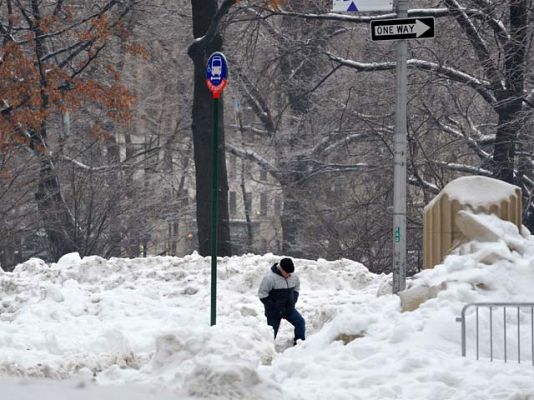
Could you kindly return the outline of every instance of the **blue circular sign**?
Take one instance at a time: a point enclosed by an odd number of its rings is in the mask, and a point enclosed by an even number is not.
[[[225,57],[223,53],[219,52],[214,52],[209,58],[207,63],[206,72],[206,83],[209,89],[212,93],[214,98],[218,98],[223,90],[227,83],[228,71],[227,62]]]

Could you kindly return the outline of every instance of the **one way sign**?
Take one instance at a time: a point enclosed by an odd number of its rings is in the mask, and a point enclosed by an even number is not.
[[[386,40],[405,39],[428,38],[434,37],[434,17],[422,17],[420,18],[392,19],[371,21],[371,39],[374,41]]]

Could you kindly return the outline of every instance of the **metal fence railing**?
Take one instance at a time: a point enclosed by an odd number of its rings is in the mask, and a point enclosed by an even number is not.
[[[461,322],[462,357],[467,357],[467,337],[474,337],[477,361],[483,355],[489,355],[491,362],[496,358],[502,358],[506,363],[510,355],[509,350],[513,349],[511,356],[517,355],[517,362],[521,364],[521,359],[529,357],[534,366],[534,303],[510,303],[500,302],[492,303],[486,302],[484,303],[470,303],[464,306],[461,313],[461,317],[457,317],[456,321]],[[467,320],[475,319],[474,326],[470,325],[468,330]],[[485,342],[481,345],[481,337],[489,339],[489,343]],[[521,344],[530,341],[530,347],[522,347]],[[475,308],[474,312],[466,313],[471,308]],[[502,319],[498,317],[502,309]]]

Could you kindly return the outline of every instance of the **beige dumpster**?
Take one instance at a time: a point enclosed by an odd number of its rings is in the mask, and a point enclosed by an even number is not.
[[[423,251],[424,257],[423,268],[431,268],[441,263],[452,248],[462,243],[462,235],[456,224],[456,218],[459,210],[470,210],[476,213],[493,214],[504,220],[512,222],[520,229],[522,224],[522,201],[520,188],[496,179],[480,176],[469,176],[459,178],[447,184],[443,189],[424,209],[424,228]]]

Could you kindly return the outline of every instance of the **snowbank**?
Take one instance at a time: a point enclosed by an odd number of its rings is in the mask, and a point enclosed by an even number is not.
[[[272,331],[265,323],[262,306],[256,295],[257,287],[263,275],[280,257],[270,254],[218,259],[217,325],[210,328],[210,259],[194,254],[183,258],[155,257],[132,259],[109,259],[68,255],[52,266],[34,258],[16,267],[12,273],[0,273],[0,373],[4,378],[2,399],[56,398],[59,393],[73,399],[159,398],[204,399],[417,399],[528,399],[534,396],[534,369],[527,358],[521,365],[502,362],[502,337],[494,340],[496,362],[489,363],[485,349],[479,362],[471,355],[462,359],[460,352],[460,325],[454,321],[466,303],[484,301],[533,301],[534,249],[532,238],[523,236],[495,217],[481,215],[479,220],[499,235],[493,242],[471,242],[462,246],[435,269],[423,271],[410,280],[410,287],[442,285],[443,289],[412,312],[401,312],[399,297],[383,292],[390,282],[391,276],[371,274],[363,265],[353,261],[294,260],[302,285],[298,306],[307,322],[307,340],[292,348],[292,327],[283,322],[277,341],[272,340]],[[20,384],[20,377],[40,379]],[[481,316],[481,323],[487,323],[488,316]],[[512,315],[508,324],[516,328]],[[497,320],[496,331],[502,327]]]

